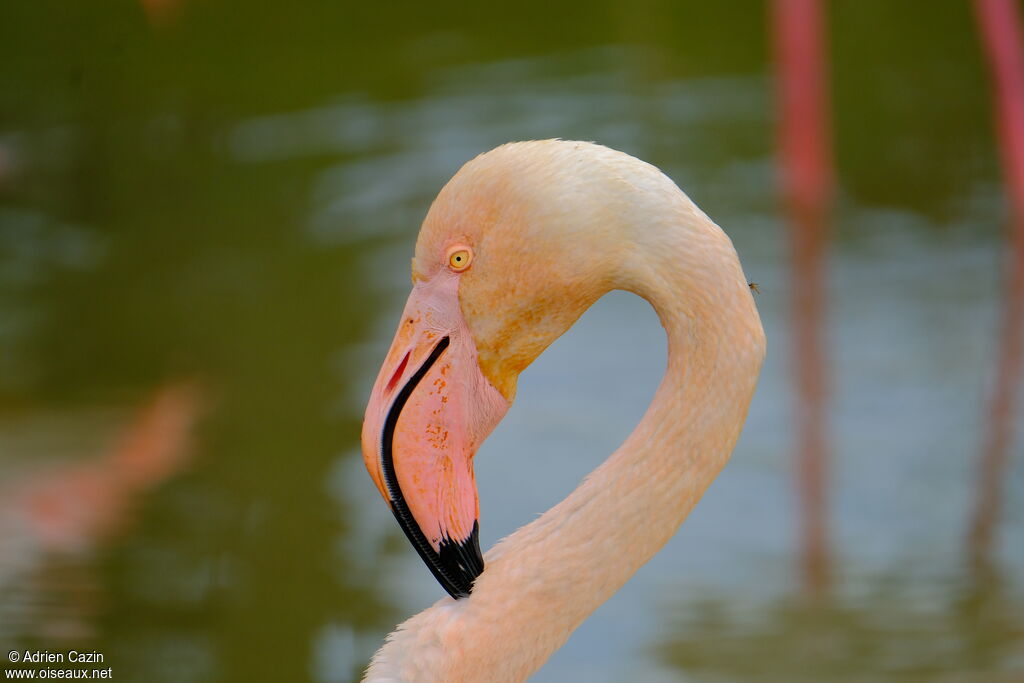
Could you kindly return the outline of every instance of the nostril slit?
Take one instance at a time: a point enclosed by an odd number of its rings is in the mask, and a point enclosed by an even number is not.
[[[405,370],[409,361],[410,353],[408,350],[387,384],[385,390],[385,394],[390,394],[394,389],[399,381]]]

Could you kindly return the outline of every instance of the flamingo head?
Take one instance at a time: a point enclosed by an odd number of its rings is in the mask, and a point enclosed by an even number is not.
[[[518,374],[577,320],[590,304],[610,289],[629,285],[629,264],[635,257],[619,229],[634,206],[635,187],[622,182],[613,169],[624,160],[642,166],[644,174],[658,171],[630,157],[589,143],[544,141],[504,145],[467,163],[442,190],[429,211],[418,238],[412,269],[413,286],[395,337],[372,391],[363,424],[362,445],[366,468],[411,542],[444,588],[455,598],[468,596],[484,565],[479,546],[478,503],[472,463],[476,450],[504,416],[514,397]]]

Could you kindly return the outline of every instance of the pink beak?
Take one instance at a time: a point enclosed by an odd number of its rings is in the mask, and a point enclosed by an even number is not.
[[[475,344],[458,307],[457,278],[444,271],[429,281],[416,284],[409,298],[398,331],[376,381],[366,411],[362,436],[364,463],[407,537],[442,586],[455,598],[467,597],[484,566],[479,544],[478,502],[472,460],[478,446],[503,416],[509,404],[487,381],[479,369]]]

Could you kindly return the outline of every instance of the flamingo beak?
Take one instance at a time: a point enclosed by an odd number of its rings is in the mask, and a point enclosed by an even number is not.
[[[457,279],[444,272],[430,281],[418,283],[409,297],[401,323],[371,393],[363,425],[362,444],[365,466],[410,542],[441,585],[454,598],[467,597],[484,567],[479,541],[479,508],[472,462],[475,451],[508,409],[507,401],[485,379],[477,364],[476,348],[458,306]]]

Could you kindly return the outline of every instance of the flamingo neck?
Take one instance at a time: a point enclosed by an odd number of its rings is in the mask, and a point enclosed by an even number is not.
[[[369,674],[388,672],[402,680],[477,680],[482,671],[493,681],[520,681],[536,671],[585,619],[621,586],[669,540],[727,461],[742,427],[764,353],[764,339],[757,313],[732,244],[707,217],[680,233],[678,249],[652,248],[642,274],[622,279],[622,285],[647,299],[655,309],[668,335],[668,368],[648,410],[627,440],[565,499],[536,520],[500,541],[486,556],[486,570],[478,579],[471,597],[457,602],[446,598],[403,624],[376,656]]]

